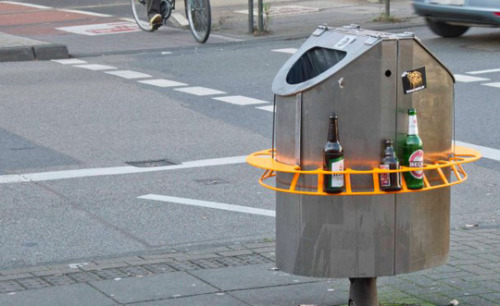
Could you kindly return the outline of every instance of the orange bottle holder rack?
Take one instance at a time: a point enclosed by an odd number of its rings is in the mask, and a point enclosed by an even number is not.
[[[481,154],[477,151],[473,149],[460,146],[455,146],[455,151],[452,157],[448,160],[440,160],[436,161],[432,164],[425,164],[421,168],[401,166],[401,169],[395,170],[384,170],[377,168],[370,170],[355,170],[348,168],[343,171],[327,171],[322,169],[312,170],[301,170],[299,166],[280,163],[273,159],[273,150],[271,149],[255,152],[249,155],[246,160],[249,165],[266,170],[259,180],[261,185],[269,189],[281,192],[310,195],[323,196],[343,196],[393,194],[425,191],[452,186],[463,182],[469,177],[463,168],[461,164],[473,162],[481,158]],[[424,170],[424,188],[414,190],[407,188],[403,175],[401,175],[402,185],[402,189],[398,191],[387,192],[380,189],[379,175],[383,173],[390,173]],[[345,191],[333,194],[325,193],[323,189],[323,183],[324,175],[329,175],[332,174],[343,174],[345,179]],[[352,179],[354,175],[370,175],[373,179],[373,188],[370,190],[354,190],[351,183]],[[289,188],[278,188],[267,183],[267,180],[276,176],[276,173],[283,173],[294,174]],[[315,191],[303,190],[297,189],[297,184],[301,176],[316,176],[318,183]],[[438,179],[430,183],[425,173],[430,171],[436,171],[438,175]],[[443,170],[450,168],[450,179],[448,179]]]

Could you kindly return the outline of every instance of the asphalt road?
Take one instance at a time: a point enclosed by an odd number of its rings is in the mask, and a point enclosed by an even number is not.
[[[5,180],[0,186],[2,198],[0,210],[0,269],[23,266],[164,251],[173,248],[190,248],[205,244],[216,245],[231,241],[249,241],[274,238],[274,218],[260,213],[274,210],[274,194],[256,183],[261,172],[242,162],[245,155],[271,146],[272,116],[269,110],[273,99],[271,84],[274,76],[291,54],[272,50],[299,47],[304,40],[265,40],[253,43],[223,41],[200,46],[195,44],[165,48],[147,45],[152,36],[136,33],[130,49],[111,50],[112,44],[122,46],[126,39],[117,35],[90,44],[83,38],[80,44],[72,37],[74,52],[82,63],[70,64],[50,61],[2,63],[0,90],[0,178]],[[500,88],[482,84],[500,82],[500,71],[473,74],[489,80],[457,83],[455,89],[455,138],[464,142],[500,150],[498,121]],[[498,160],[485,159],[467,167],[470,177],[467,182],[452,188],[452,228],[463,227],[467,225],[500,226],[499,188],[500,164]],[[456,75],[499,68],[500,31],[476,28],[462,38],[452,40],[435,37],[424,27],[409,29]],[[178,168],[132,168],[126,163],[143,161],[176,164]],[[181,82],[184,86],[162,87],[140,82],[153,79]],[[112,75],[113,71],[131,71],[149,75]],[[221,92],[237,99],[231,102],[216,100]],[[201,207],[230,204],[232,211]],[[169,196],[168,201],[147,199],[147,195]],[[253,208],[250,214],[236,211],[240,206]],[[205,93],[207,89],[218,91],[219,95]],[[111,66],[107,69],[85,64]],[[24,176],[31,179],[30,183],[22,182]],[[181,91],[183,87],[196,88],[189,91]],[[195,201],[189,206],[186,199]]]

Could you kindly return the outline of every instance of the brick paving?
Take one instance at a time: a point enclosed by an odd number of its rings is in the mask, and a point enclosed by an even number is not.
[[[170,252],[162,254],[117,258],[74,264],[32,267],[13,270],[0,271],[0,295],[12,294],[40,289],[80,284],[94,284],[98,282],[131,278],[145,278],[157,275],[182,272],[191,273],[198,271],[224,271],[228,269],[242,267],[260,267],[264,264],[269,265],[269,270],[274,272],[274,242],[267,241],[259,243],[228,245],[223,247]],[[445,266],[409,274],[378,278],[378,290],[380,303],[387,305],[445,305],[455,299],[462,305],[500,305],[500,228],[474,229],[465,230],[452,230],[451,235],[450,260]],[[332,280],[309,278],[308,283],[328,284],[341,300],[347,299],[349,288],[348,281],[344,279]],[[220,294],[231,295],[233,291],[218,290]]]

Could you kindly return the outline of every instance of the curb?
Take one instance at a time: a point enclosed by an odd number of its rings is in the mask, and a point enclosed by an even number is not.
[[[6,47],[0,48],[0,62],[20,61],[45,60],[67,58],[69,57],[68,49],[67,46],[60,44],[39,44],[41,45],[28,46],[24,46]]]

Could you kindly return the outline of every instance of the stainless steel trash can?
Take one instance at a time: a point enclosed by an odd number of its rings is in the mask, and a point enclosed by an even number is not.
[[[363,30],[355,26],[333,29],[319,27],[291,58],[284,65],[275,77],[272,87],[275,95],[275,160],[281,163],[300,166],[304,171],[322,168],[322,150],[327,138],[329,113],[334,112],[339,116],[340,140],[344,148],[346,168],[362,170],[377,168],[383,149],[383,139],[395,139],[395,147],[400,157],[402,144],[407,132],[407,109],[414,107],[418,110],[420,136],[423,140],[426,163],[449,158],[452,153],[453,123],[454,79],[449,70],[410,33],[394,34]],[[373,196],[322,196],[277,192],[276,223],[276,261],[279,269],[294,274],[317,277],[340,278],[367,278],[412,272],[441,265],[447,261],[449,246],[450,189],[446,187],[423,192],[386,194]],[[300,177],[296,187],[303,190],[315,190],[318,184],[317,177]],[[373,182],[370,177],[353,178],[352,187],[360,190],[372,188]],[[276,174],[276,186],[286,188],[291,184],[293,175],[282,172]],[[408,75],[418,71],[421,80],[410,80]],[[434,179],[431,173],[428,178],[431,184]],[[449,170],[443,173],[449,178]]]

